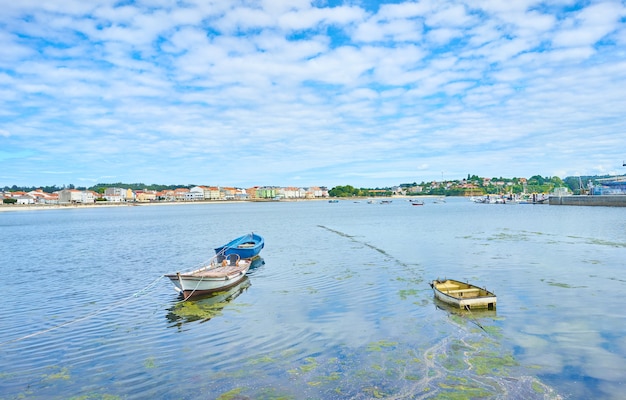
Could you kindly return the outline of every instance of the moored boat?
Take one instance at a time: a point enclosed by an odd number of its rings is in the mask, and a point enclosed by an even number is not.
[[[195,295],[206,294],[215,292],[230,288],[237,284],[244,279],[252,263],[252,259],[243,259],[236,254],[232,254],[226,257],[220,254],[213,257],[209,263],[195,270],[184,272],[178,272],[164,275],[171,280],[174,285],[176,290],[186,299]]]
[[[481,288],[475,285],[450,279],[444,280],[433,280],[430,284],[436,298],[445,303],[464,309],[470,309],[481,308],[490,310],[495,309],[497,299],[496,295],[485,288]]]
[[[259,255],[264,246],[264,240],[262,236],[254,233],[250,233],[239,237],[222,246],[215,248],[216,255],[220,255],[228,256],[232,254],[237,254],[242,259],[249,259]]]

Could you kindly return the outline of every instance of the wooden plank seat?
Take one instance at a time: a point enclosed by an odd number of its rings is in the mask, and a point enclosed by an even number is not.
[[[452,294],[459,293],[476,293],[480,292],[480,289],[476,288],[468,288],[466,289],[460,289],[450,290],[446,290],[446,293]]]

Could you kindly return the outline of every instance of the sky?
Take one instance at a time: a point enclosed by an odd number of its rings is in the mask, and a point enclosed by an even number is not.
[[[626,174],[626,0],[587,1],[481,0],[365,1],[245,0],[147,0],[143,1],[81,0],[4,0],[0,17],[0,186],[92,185],[111,182],[235,186],[322,186],[387,187],[406,183],[467,178],[468,174],[484,177],[578,176]]]

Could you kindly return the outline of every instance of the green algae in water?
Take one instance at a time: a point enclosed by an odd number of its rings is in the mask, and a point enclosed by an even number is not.
[[[192,320],[209,319],[222,315],[222,310],[229,302],[219,302],[207,305],[201,305],[203,304],[188,301],[180,304],[173,311],[174,314],[179,317]]]
[[[60,367],[50,367],[54,369],[59,369],[59,371],[55,373],[47,374],[42,376],[43,380],[47,381],[62,380],[69,380],[70,376],[69,369],[66,367],[58,368]]]
[[[156,368],[155,359],[154,357],[148,357],[144,362],[144,367],[147,369],[152,369]]]
[[[374,398],[380,398],[387,397],[387,395],[377,387],[373,386],[375,387],[367,387],[363,389],[363,392],[373,397]]]
[[[247,363],[247,364],[252,365],[265,364],[274,363],[275,361],[276,360],[271,357],[266,355],[266,356],[261,357],[254,359],[249,360]]]
[[[305,359],[306,363],[308,363],[300,367],[300,371],[305,372],[309,372],[317,368],[318,367],[318,363],[317,362],[314,358],[310,357],[309,357]]]
[[[477,398],[483,398],[488,397],[493,394],[487,391],[482,388],[475,386],[471,386],[459,384],[452,384],[440,383],[439,387],[445,390],[439,393],[433,398],[438,399],[463,400]]]
[[[372,352],[376,351],[379,352],[383,350],[383,348],[389,348],[394,347],[398,345],[398,342],[393,342],[385,340],[380,340],[380,341],[368,344],[367,349],[367,351]]]
[[[243,390],[243,388],[236,388],[224,393],[217,397],[217,400],[230,400],[240,398],[240,394]]]
[[[489,374],[498,375],[502,375],[506,374],[505,367],[513,367],[519,365],[511,354],[501,355],[495,352],[490,353],[480,353],[477,355],[473,356],[468,360],[469,364],[473,367],[478,375],[485,375]]]
[[[306,363],[297,368],[293,368],[287,371],[289,374],[294,375],[298,375],[310,372],[317,368],[318,364],[316,360],[315,359],[311,357],[307,357],[305,360]]]
[[[539,393],[545,393],[545,389],[542,385],[535,381],[533,381],[532,384],[532,388],[534,392]]]
[[[399,291],[399,295],[402,300],[406,300],[409,296],[415,296],[419,294],[418,290],[414,289],[410,289],[408,290],[401,290]]]
[[[296,398],[295,396],[286,394],[281,392],[274,388],[262,388],[259,392],[255,393],[254,400],[295,400]],[[244,398],[243,396],[240,398]]]

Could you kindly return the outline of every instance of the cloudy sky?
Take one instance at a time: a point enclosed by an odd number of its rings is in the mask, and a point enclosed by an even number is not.
[[[490,177],[565,176],[625,173],[626,150],[626,0],[548,1],[520,0],[329,1],[283,0],[147,0],[143,1],[83,0],[3,0],[0,22],[0,186],[72,184],[83,186],[109,182],[217,185],[247,187],[255,185],[379,187],[441,179],[462,179],[469,174]]]

